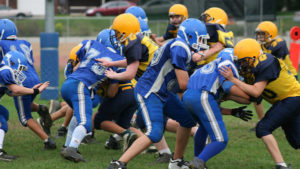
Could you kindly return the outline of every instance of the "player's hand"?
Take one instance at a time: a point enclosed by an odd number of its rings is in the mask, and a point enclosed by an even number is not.
[[[97,63],[103,66],[108,67],[114,66],[110,63],[112,62],[104,58],[97,58],[99,59],[94,59],[100,63]]]
[[[204,58],[204,56],[199,53],[194,53],[192,56],[193,61],[196,62],[202,61]]]
[[[38,83],[40,84],[37,84],[31,88],[39,88],[42,84],[43,83]]]
[[[219,70],[222,76],[223,76],[227,79],[231,81],[234,79],[233,73],[231,69],[232,68],[227,66],[223,66],[219,68]]]
[[[40,92],[40,93],[46,89],[50,84],[50,83],[51,82],[47,81],[43,83],[38,87],[38,88]]]
[[[246,110],[244,109],[248,106],[244,106],[240,107],[237,108],[233,109],[232,110],[231,115],[236,117],[240,118],[245,121],[251,120],[253,115],[251,110]]]
[[[105,71],[105,76],[111,79],[114,79],[118,74],[118,73],[114,71],[110,68]]]

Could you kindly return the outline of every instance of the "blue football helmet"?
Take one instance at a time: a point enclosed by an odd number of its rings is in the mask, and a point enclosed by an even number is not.
[[[0,19],[0,32],[1,30],[0,40],[12,39],[16,39],[17,37],[18,32],[15,23],[8,19]]]
[[[142,19],[144,22],[148,23],[148,19],[144,10],[145,9],[143,9],[140,7],[136,6],[132,6],[132,7],[127,8],[125,12],[126,13],[130,13],[137,17],[138,18]]]
[[[187,18],[184,22],[183,21],[179,27],[177,34],[177,36],[185,40],[188,45],[194,50],[198,52],[199,51],[205,50],[209,49],[209,46],[207,44],[207,39],[209,39],[209,35],[207,33],[206,27],[204,23],[198,19],[190,18],[188,20]]]
[[[138,18],[140,25],[141,31],[144,36],[148,36],[149,37],[151,33],[151,30],[150,30],[148,25],[145,21],[140,18]]]
[[[6,53],[3,59],[5,65],[9,66],[13,70],[15,77],[15,79],[18,84],[22,84],[26,78],[26,75],[21,71],[26,71],[27,69],[27,60],[25,56],[21,53],[17,51],[9,51],[11,52]]]
[[[122,49],[123,49],[121,45],[120,47],[120,43],[117,42],[115,34],[115,31],[114,31],[110,29],[105,29],[101,31],[100,31],[98,35],[96,40],[100,42],[100,43],[104,45],[111,51],[120,55],[123,55]]]

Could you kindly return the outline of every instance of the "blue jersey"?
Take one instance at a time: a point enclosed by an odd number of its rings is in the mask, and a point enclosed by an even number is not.
[[[125,59],[121,56],[112,52],[105,47],[105,46],[98,42],[94,40],[86,40],[82,42],[82,46],[77,52],[77,56],[79,60],[80,63],[78,68],[70,75],[67,77],[82,81],[89,89],[91,89],[95,87],[99,84],[100,84],[107,79],[105,75],[105,70],[109,69],[108,68],[108,67],[101,66],[98,61],[94,60],[100,58],[106,58],[112,61],[116,61]],[[114,70],[118,69],[116,67],[112,67],[113,71]]]
[[[10,67],[3,64],[0,64],[0,99],[3,96],[8,89],[6,86],[7,85],[11,84],[15,84],[17,83],[15,79],[15,77],[13,71]]]
[[[232,70],[235,77],[239,78],[238,70],[237,69],[234,63],[233,56],[233,49],[229,48],[226,48],[221,51],[216,59],[200,68],[195,71],[189,79],[187,88],[189,89],[204,90],[209,92],[215,95],[216,96],[219,94],[220,90],[219,90],[223,83],[226,79],[221,74],[219,70],[220,67],[225,66],[230,66]]]
[[[28,68],[24,73],[26,76],[26,78],[22,85],[26,87],[31,88],[35,85],[39,83],[40,83],[39,77],[35,69],[33,64],[34,62],[33,57],[31,44],[27,41],[23,40],[1,40],[0,43],[0,57],[2,57],[3,58],[6,53],[10,51],[17,51],[22,53],[27,58]]]
[[[175,86],[178,86],[176,75],[174,69],[179,69],[187,71],[187,66],[191,61],[191,51],[189,47],[184,40],[180,39],[181,38],[177,38],[172,40],[158,49],[153,57],[151,62],[149,66],[147,67],[146,71],[139,80],[135,88],[137,92],[146,98],[152,93],[158,95],[164,102],[168,95],[167,92],[174,89]]]

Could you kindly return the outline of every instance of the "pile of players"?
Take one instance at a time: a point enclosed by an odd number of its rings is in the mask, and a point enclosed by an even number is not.
[[[246,121],[250,120],[253,113],[244,106],[230,109],[220,107],[220,103],[227,100],[232,100],[242,104],[249,104],[253,102],[260,119],[255,129],[257,137],[264,142],[274,161],[277,169],[287,169],[291,168],[284,161],[272,132],[279,127],[283,128],[287,139],[291,146],[297,150],[300,146],[300,132],[299,128],[300,112],[296,112],[300,107],[300,86],[297,80],[297,73],[290,62],[288,50],[284,40],[277,37],[277,28],[275,24],[269,21],[261,22],[256,29],[257,40],[249,38],[244,39],[234,45],[233,32],[226,29],[228,18],[226,13],[222,9],[215,7],[207,9],[201,16],[201,21],[194,18],[188,18],[188,12],[186,6],[179,4],[174,4],[169,11],[170,23],[164,36],[156,37],[149,29],[145,12],[139,7],[128,8],[126,12],[116,17],[111,27],[100,32],[96,40],[86,40],[82,42],[71,51],[70,57],[65,69],[66,79],[61,88],[61,94],[65,102],[59,110],[49,115],[44,105],[37,105],[32,102],[35,96],[49,86],[48,82],[40,84],[33,65],[31,46],[27,41],[17,40],[17,33],[8,31],[9,26],[16,28],[10,20],[4,19],[0,22],[1,34],[1,57],[4,61],[0,70],[2,83],[14,97],[20,120],[23,125],[27,125],[44,140],[46,150],[56,148],[55,142],[49,137],[51,124],[55,120],[65,115],[64,123],[58,132],[58,136],[67,134],[65,143],[62,148],[61,153],[62,157],[75,162],[86,161],[78,150],[79,145],[87,138],[93,138],[95,129],[100,129],[117,134],[110,137],[105,146],[109,148],[119,148],[118,140],[124,139],[123,153],[119,159],[110,161],[108,169],[125,169],[128,162],[154,143],[160,155],[156,162],[169,162],[169,169],[205,169],[207,161],[224,150],[228,142],[228,137],[222,115],[232,115]],[[16,159],[2,150],[1,137],[3,142],[4,134],[7,130],[8,111],[2,106],[1,122],[0,137],[0,158],[10,160]],[[194,158],[189,163],[182,158],[190,135],[194,135]],[[174,154],[172,154],[163,135],[165,130],[176,131],[176,142]],[[41,116],[39,121],[42,128],[31,118],[31,111],[38,111]],[[262,98],[273,105],[265,114],[261,102]],[[97,112],[93,115],[93,107],[98,106],[101,101]],[[55,109],[51,106],[51,113]]]

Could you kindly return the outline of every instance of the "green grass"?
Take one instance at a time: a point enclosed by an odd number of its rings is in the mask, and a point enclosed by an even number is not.
[[[5,138],[4,149],[11,154],[19,156],[18,159],[12,162],[6,162],[0,161],[0,169],[76,169],[105,169],[108,165],[112,158],[118,159],[122,153],[121,151],[111,150],[104,149],[104,142],[109,137],[109,133],[101,131],[97,131],[95,136],[99,144],[85,145],[81,145],[79,150],[88,161],[87,163],[74,163],[63,159],[58,152],[66,139],[55,139],[58,148],[56,150],[48,151],[43,150],[43,143],[34,133],[27,128],[22,127],[18,120],[18,116],[14,107],[13,99],[5,95],[0,103],[10,111],[9,130]],[[274,164],[262,141],[256,138],[255,133],[247,131],[256,125],[257,119],[256,114],[250,122],[246,122],[231,116],[224,116],[224,120],[226,125],[229,137],[229,142],[227,148],[221,153],[215,157],[209,160],[207,164],[210,169],[267,169],[274,168]],[[300,168],[300,152],[293,149],[286,140],[282,130],[278,128],[274,133],[282,153],[287,163],[291,163],[294,169]],[[154,159],[154,154],[144,154],[138,156],[128,164],[128,169],[166,169],[168,164],[162,164],[152,165],[151,163]],[[165,136],[171,150],[174,151],[175,137],[174,133],[166,132]],[[191,160],[193,157],[193,140],[191,137],[185,155],[185,160]],[[52,135],[55,135],[58,128],[62,123],[62,118],[54,123],[52,130]],[[227,102],[222,104],[225,107],[234,107],[239,105],[232,102]],[[46,104],[49,102],[37,98],[35,102]],[[269,103],[263,102],[266,109],[269,107]],[[33,115],[35,119],[39,116],[34,111]],[[254,110],[251,104],[248,108]]]

